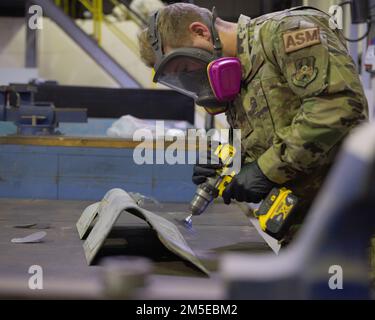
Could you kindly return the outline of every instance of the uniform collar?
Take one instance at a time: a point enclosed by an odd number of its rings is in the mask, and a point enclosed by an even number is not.
[[[251,56],[252,43],[254,38],[254,31],[255,21],[249,17],[244,15],[240,15],[237,26],[237,56],[240,60],[242,67],[242,79],[246,79],[250,73],[252,67],[252,63],[250,58]]]

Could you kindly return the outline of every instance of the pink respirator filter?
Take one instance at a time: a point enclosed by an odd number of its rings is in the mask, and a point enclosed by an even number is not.
[[[240,91],[242,72],[240,60],[238,58],[228,57],[224,57],[213,61],[208,65],[207,70],[208,76],[210,83],[212,89],[217,99],[221,102],[233,101]]]

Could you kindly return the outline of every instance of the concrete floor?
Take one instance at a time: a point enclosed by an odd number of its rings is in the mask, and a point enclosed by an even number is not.
[[[196,277],[205,277],[199,270],[167,250],[158,239],[154,231],[142,220],[129,214],[123,214],[115,226],[108,241],[100,252],[95,266],[87,266],[81,241],[76,230],[75,224],[85,207],[92,203],[85,201],[38,200],[0,199],[0,296],[28,297],[34,294],[28,287],[29,274],[28,270],[31,265],[39,265],[43,268],[44,284],[43,296],[55,295],[63,297],[90,297],[95,294],[103,267],[99,264],[103,257],[114,255],[144,256],[152,260],[154,268],[153,274],[159,276]],[[188,231],[183,227],[178,227],[186,240],[208,269],[214,273],[217,267],[217,258],[221,253],[237,251],[256,252],[271,251],[267,245],[237,205],[227,206],[221,203],[214,203],[203,215],[194,218],[194,232]],[[32,244],[11,244],[11,238],[22,237],[41,230],[15,228],[18,224],[42,223],[51,225],[43,242]],[[154,206],[148,208],[175,223],[184,217],[188,205],[168,203],[159,208]]]

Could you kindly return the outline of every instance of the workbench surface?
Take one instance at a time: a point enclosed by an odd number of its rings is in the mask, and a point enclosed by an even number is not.
[[[156,233],[142,220],[130,214],[122,214],[110,235],[110,239],[101,250],[94,266],[87,266],[82,245],[83,241],[79,239],[75,224],[82,212],[93,201],[34,200],[0,199],[0,296],[18,296],[23,292],[28,297],[33,290],[28,289],[28,281],[31,275],[28,271],[30,266],[37,265],[43,267],[44,285],[43,294],[48,295],[48,289],[52,292],[64,292],[71,297],[90,297],[90,292],[94,295],[94,288],[103,269],[100,264],[101,258],[112,255],[144,256],[154,261],[154,275],[185,277],[205,277],[202,273],[191,265],[167,250],[158,239]],[[267,245],[238,206],[234,204],[229,207],[221,203],[213,203],[202,216],[194,217],[194,232],[187,230],[176,222],[186,217],[187,204],[167,203],[160,207],[147,208],[176,223],[188,243],[209,270],[213,272],[217,269],[217,257],[224,252],[247,252],[252,253],[270,251]],[[11,239],[22,237],[41,230],[35,229],[15,228],[15,226],[28,223],[48,224],[47,235],[42,243],[17,244],[11,243]]]

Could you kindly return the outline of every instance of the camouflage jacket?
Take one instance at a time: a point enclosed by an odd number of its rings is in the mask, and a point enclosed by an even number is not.
[[[228,122],[231,126],[242,130],[241,142],[243,159],[245,163],[257,160],[260,168],[270,180],[289,187],[309,205],[317,192],[335,156],[342,141],[350,130],[368,118],[368,105],[354,63],[348,53],[342,33],[329,27],[329,16],[317,10],[299,8],[272,13],[252,20],[244,15],[240,16],[238,23],[238,56],[241,61],[243,70],[243,81],[241,93],[226,113]]]

